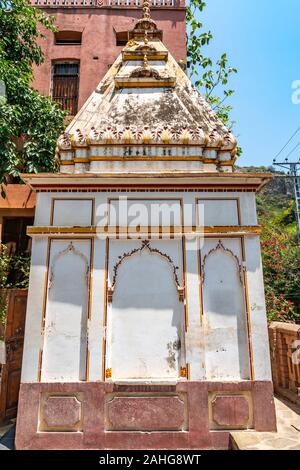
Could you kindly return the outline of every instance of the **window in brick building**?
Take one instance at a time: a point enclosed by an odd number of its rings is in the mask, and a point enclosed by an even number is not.
[[[59,31],[54,34],[55,42],[56,45],[81,45],[82,39],[82,34],[81,32],[73,31]]]
[[[119,31],[121,32],[116,32],[116,45],[119,46],[125,46],[127,44],[128,40],[128,32],[126,31]]]
[[[67,110],[72,117],[77,113],[78,109],[78,102],[79,80],[79,62],[58,62],[53,64],[52,98],[60,105],[63,110]]]

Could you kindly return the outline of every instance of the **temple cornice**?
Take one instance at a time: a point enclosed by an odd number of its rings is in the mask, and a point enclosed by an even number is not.
[[[209,173],[189,172],[174,172],[159,173],[157,172],[149,173],[111,173],[93,174],[89,173],[79,174],[66,174],[62,173],[54,174],[41,173],[37,174],[23,174],[22,179],[34,190],[53,189],[58,187],[71,189],[76,188],[77,190],[84,189],[95,190],[103,188],[123,187],[144,188],[152,187],[160,188],[167,187],[179,190],[188,190],[189,188],[219,190],[223,189],[235,191],[251,190],[252,191],[260,191],[274,176],[270,173],[221,173],[213,172]]]

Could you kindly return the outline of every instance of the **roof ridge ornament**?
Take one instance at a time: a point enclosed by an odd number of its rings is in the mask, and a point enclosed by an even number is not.
[[[143,7],[142,5],[143,13],[143,18],[145,19],[149,19],[151,18],[150,9],[150,4],[148,0],[143,0]]]
[[[148,68],[149,67],[148,56],[147,58],[147,53],[145,52],[143,60],[143,66],[144,68]]]
[[[158,30],[157,26],[155,22],[151,17],[150,10],[150,4],[149,0],[143,0],[142,6],[143,14],[141,19],[137,21],[133,29],[134,30],[129,31],[129,39],[144,39],[146,45],[149,40],[149,36],[152,40],[152,38],[157,38],[162,40],[162,31]]]

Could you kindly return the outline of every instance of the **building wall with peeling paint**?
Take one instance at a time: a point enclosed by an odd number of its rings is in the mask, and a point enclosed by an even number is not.
[[[98,226],[101,231],[109,219],[111,226],[126,228],[126,220],[133,226],[148,227],[152,218],[154,227],[186,226],[229,227],[253,226],[257,223],[254,193],[233,193],[208,195],[204,193],[165,193],[157,198],[136,192],[133,197],[124,192],[120,202],[109,193],[89,193],[88,198],[81,194],[71,197],[63,193],[39,193],[35,223],[36,227],[69,227],[68,239],[57,237],[48,241],[39,236],[34,237],[35,255],[39,259],[39,246],[44,250],[44,260],[32,260],[31,276],[33,284],[41,271],[48,279],[46,287],[34,289],[34,300],[29,299],[27,324],[32,331],[25,343],[24,363],[30,363],[32,368],[24,367],[22,380],[29,383],[40,373],[42,381],[68,381],[86,379],[82,364],[88,362],[88,372],[94,380],[103,380],[103,368],[112,369],[114,379],[174,379],[180,377],[180,368],[189,363],[191,380],[248,380],[251,375],[251,353],[254,376],[262,380],[270,380],[269,363],[259,358],[267,349],[264,334],[267,327],[263,291],[259,289],[262,273],[258,236],[220,235],[207,237],[174,235],[174,239],[157,240],[157,235],[152,233],[151,247],[156,248],[159,253],[137,252],[120,267],[112,302],[105,302],[104,284],[108,289],[113,281],[115,266],[123,255],[139,248],[143,240],[143,235],[133,235],[130,240],[112,237],[107,243],[105,232],[86,240],[87,234],[72,239],[72,227]],[[178,285],[187,287],[185,301],[180,302],[173,273],[174,265],[178,268]],[[45,323],[40,333],[35,332],[43,311],[35,309],[39,305],[45,305]],[[176,367],[169,367],[172,354],[176,359]],[[77,364],[73,371],[69,363],[71,356]],[[171,262],[163,258],[160,253],[169,255]],[[53,334],[57,339],[51,347]],[[51,373],[57,367],[57,375]],[[249,305],[249,319],[246,313]]]

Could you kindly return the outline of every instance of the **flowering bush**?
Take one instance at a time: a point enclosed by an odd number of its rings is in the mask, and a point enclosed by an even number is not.
[[[297,311],[297,307],[300,303],[300,255],[298,246],[294,243],[294,236],[287,233],[282,233],[277,229],[267,227],[264,234],[264,239],[262,247],[264,272],[268,320],[273,321],[300,322],[300,315]]]

